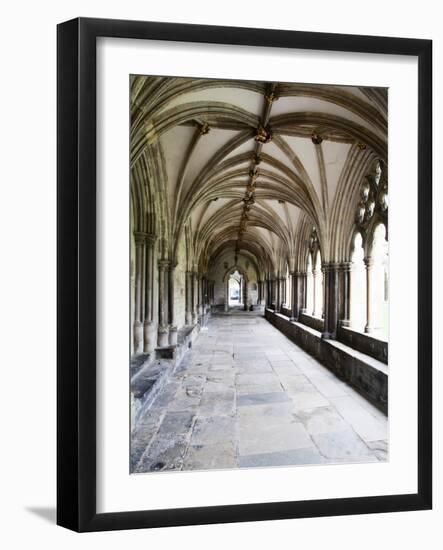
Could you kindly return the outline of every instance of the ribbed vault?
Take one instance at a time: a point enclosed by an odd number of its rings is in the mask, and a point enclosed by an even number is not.
[[[310,234],[315,227],[324,262],[348,260],[360,182],[376,160],[387,161],[387,102],[385,90],[321,85],[135,76],[131,82],[131,192],[134,231],[154,234],[160,238],[161,256],[177,265],[180,245],[186,239],[187,269],[208,273],[222,256],[230,255],[229,265],[241,254],[256,267],[258,278],[305,268]]]

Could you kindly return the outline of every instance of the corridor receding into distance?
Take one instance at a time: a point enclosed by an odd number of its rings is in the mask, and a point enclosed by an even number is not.
[[[386,462],[389,458],[388,413],[389,258],[387,124],[387,89],[314,84],[203,79],[132,75],[130,151],[131,247],[130,270],[131,353],[130,370],[131,428],[130,473]]]
[[[387,420],[385,415],[273,327],[257,314],[234,311],[232,315],[213,316],[193,349],[180,364],[150,408],[150,414],[141,420],[134,434],[135,451],[132,458],[134,471],[215,469],[351,462],[370,462],[387,459]]]

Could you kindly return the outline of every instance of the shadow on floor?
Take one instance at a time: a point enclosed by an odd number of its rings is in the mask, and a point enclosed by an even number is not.
[[[56,507],[26,507],[27,511],[43,519],[52,524],[56,523]]]

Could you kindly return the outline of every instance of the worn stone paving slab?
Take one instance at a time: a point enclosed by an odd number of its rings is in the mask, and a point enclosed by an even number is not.
[[[208,330],[201,333],[181,363],[170,376],[149,409],[144,411],[131,437],[131,471],[136,473],[178,470],[200,470],[322,464],[360,463],[386,461],[389,455],[387,418],[354,390],[338,379],[327,369],[289,340],[259,315],[242,313],[242,317],[212,315],[207,326]]]
[[[348,425],[333,407],[318,407],[318,408],[303,410],[297,412],[297,418],[302,422],[309,434],[317,434],[341,431],[347,429]]]
[[[370,441],[366,442],[367,446],[372,450],[377,458],[381,461],[387,461],[389,457],[388,456],[388,444],[387,440],[381,440],[377,441]]]
[[[343,417],[365,441],[374,441],[386,439],[387,435],[387,423],[377,419],[365,408],[360,404],[348,396],[345,397],[331,398],[331,401],[335,407]]]
[[[191,438],[191,445],[202,445],[213,444],[225,441],[229,441],[237,438],[236,420],[232,417],[228,416],[213,416],[209,417],[197,417]]]
[[[294,423],[290,424],[275,424],[271,425],[265,424],[240,426],[239,431],[239,454],[240,456],[295,449],[313,447],[314,445],[312,440],[301,423]]]
[[[298,449],[283,451],[258,454],[242,456],[239,457],[239,463],[240,467],[250,468],[257,467],[281,466],[322,464],[328,462],[321,455],[317,449],[313,447]]]
[[[237,406],[240,407],[250,405],[259,405],[271,403],[279,403],[292,401],[286,393],[282,392],[273,392],[271,393],[264,393],[250,394],[242,395],[237,398]]]
[[[216,444],[202,445],[191,445],[188,449],[183,466],[183,470],[196,470],[219,469],[229,469],[238,467],[238,461],[236,445],[234,441],[229,441]]]
[[[333,432],[313,434],[312,438],[320,452],[325,458],[332,459],[340,459],[342,458],[351,459],[364,456],[366,458],[371,456],[375,458],[366,444],[356,435],[354,431],[348,428],[349,429]]]

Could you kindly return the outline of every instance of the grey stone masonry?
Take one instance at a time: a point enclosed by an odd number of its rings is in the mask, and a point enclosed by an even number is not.
[[[300,465],[379,462],[388,460],[388,428],[386,416],[299,347],[257,313],[237,311],[227,315],[213,315],[181,363],[169,377],[150,407],[143,412],[132,434],[131,447],[131,473],[164,471],[226,469]]]

